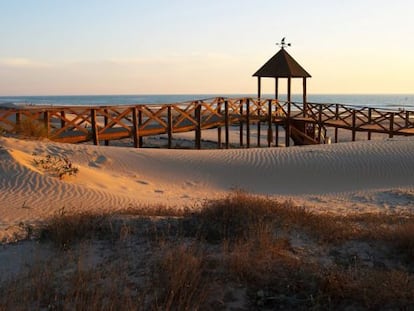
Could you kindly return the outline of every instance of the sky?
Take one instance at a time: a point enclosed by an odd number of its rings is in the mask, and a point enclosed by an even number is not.
[[[308,92],[312,94],[414,93],[414,0],[315,0],[311,1],[297,0],[114,0],[0,0],[0,96],[25,95],[96,95],[119,94],[244,94],[257,92],[257,80],[251,75],[280,49],[276,44],[283,37],[293,45],[286,50],[313,76],[308,81]],[[263,79],[263,93],[273,93],[274,79]],[[301,80],[293,83],[293,93],[301,93]]]

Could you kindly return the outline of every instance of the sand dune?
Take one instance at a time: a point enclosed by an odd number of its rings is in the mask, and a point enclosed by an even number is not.
[[[360,142],[300,147],[220,150],[200,150],[137,149],[126,147],[114,147],[62,144],[45,141],[32,141],[0,137],[0,230],[6,231],[23,223],[31,223],[45,219],[63,208],[68,211],[77,210],[114,210],[140,204],[161,204],[178,207],[195,206],[204,199],[222,196],[232,189],[242,189],[253,193],[290,198],[299,203],[321,211],[336,212],[410,209],[414,198],[414,140],[401,138],[383,141]],[[44,159],[47,155],[67,158],[80,170],[76,176],[66,176],[62,180],[35,164],[34,160]]]

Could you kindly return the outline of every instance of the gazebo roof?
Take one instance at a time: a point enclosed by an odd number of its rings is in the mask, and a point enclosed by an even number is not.
[[[256,72],[253,76],[262,77],[269,77],[296,78],[311,77],[311,75],[296,62],[288,53],[284,48],[282,48],[258,70]]]

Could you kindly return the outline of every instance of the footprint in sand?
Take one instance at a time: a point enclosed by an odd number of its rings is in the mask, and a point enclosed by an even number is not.
[[[108,158],[102,155],[100,155],[95,159],[95,163],[99,164],[103,164],[107,162],[108,162]]]
[[[95,163],[96,162],[91,161],[88,163],[89,167],[100,168],[100,166]]]
[[[89,162],[89,166],[92,167],[99,168],[104,164],[108,162],[108,158],[102,155],[98,155],[94,160]]]
[[[137,183],[144,185],[149,185],[149,182],[142,180],[138,180]]]

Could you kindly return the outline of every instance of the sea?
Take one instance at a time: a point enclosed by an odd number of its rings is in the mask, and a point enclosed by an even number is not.
[[[21,105],[57,105],[55,106],[68,105],[95,105],[99,106],[108,105],[128,105],[178,103],[217,97],[237,98],[244,97],[257,98],[256,94],[197,94],[167,95],[163,94],[161,95],[153,94],[151,95],[83,95],[51,96],[0,96],[0,105],[14,104]],[[308,94],[307,101],[313,103],[340,104],[357,107],[371,107],[380,108],[386,110],[414,110],[414,94]],[[297,102],[302,102],[302,95],[292,95],[292,101]],[[261,98],[272,98],[272,94],[264,94]],[[282,94],[278,99],[285,100],[285,95]]]

